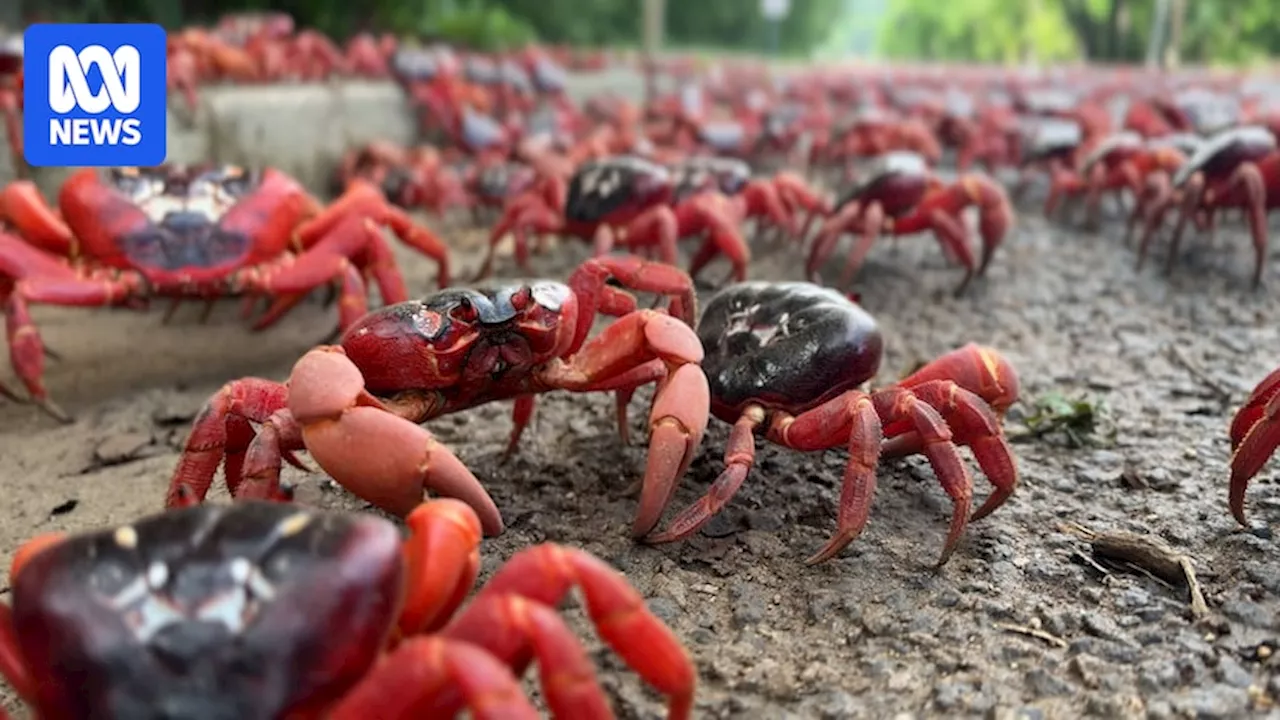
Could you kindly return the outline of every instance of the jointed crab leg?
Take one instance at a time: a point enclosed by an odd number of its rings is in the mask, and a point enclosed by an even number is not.
[[[450,276],[448,248],[439,238],[425,228],[416,224],[405,212],[389,204],[379,190],[367,181],[355,180],[348,188],[344,195],[298,229],[298,237],[302,247],[307,250],[320,241],[332,231],[334,225],[350,217],[366,218],[381,226],[387,226],[405,243],[434,260],[438,265],[437,283],[441,288],[449,286]],[[404,301],[407,297],[384,298],[385,303],[389,304]]]
[[[552,608],[559,606],[574,587],[581,588],[587,611],[600,636],[648,683],[669,697],[669,719],[678,720],[690,717],[696,678],[689,658],[672,632],[648,611],[640,594],[615,570],[583,551],[550,544],[524,550],[516,555],[494,575],[466,609],[443,630],[444,637],[478,645],[522,672],[535,657],[543,673],[543,687],[555,717],[588,719],[612,716],[580,643]],[[549,675],[547,670],[566,671]]]
[[[14,236],[0,232],[0,309],[5,317],[11,364],[33,401],[50,415],[62,422],[70,422],[71,418],[49,398],[43,379],[46,350],[29,311],[29,303],[89,307],[117,305],[133,297],[140,285],[140,279],[130,272],[113,277],[105,273],[86,275],[72,268],[61,259],[54,257]],[[13,395],[6,387],[0,394]]]
[[[369,718],[403,719],[434,716],[429,709],[438,693],[455,692],[461,695],[460,703],[475,720],[536,720],[540,716],[525,694],[518,680],[510,669],[481,649],[464,643],[451,642],[437,637],[422,637],[407,640],[389,654],[326,715],[334,720],[365,720]]]
[[[1244,510],[1244,500],[1249,481],[1258,473],[1280,445],[1280,368],[1272,372],[1257,385],[1244,405],[1234,417],[1230,429],[1231,448],[1229,504],[1232,514],[1241,525],[1247,526]]]
[[[584,720],[613,717],[585,648],[555,611],[575,586],[581,588],[590,614],[602,638],[649,683],[670,697],[670,718],[688,718],[696,680],[689,658],[671,631],[647,610],[640,595],[615,571],[585,552],[554,545],[543,545],[520,552],[504,565],[461,614],[449,621],[472,588],[478,573],[481,527],[474,513],[460,501],[438,500],[417,507],[406,519],[412,532],[403,544],[406,570],[405,601],[398,628],[405,640],[356,690],[349,706],[382,717],[401,717],[412,709],[418,715],[449,717],[466,708],[482,717],[526,717],[506,678],[520,676],[536,658],[547,703],[557,718]],[[459,649],[482,650],[490,662],[466,665],[473,657]],[[410,636],[439,632],[429,645]],[[494,702],[507,714],[484,714]]]
[[[667,368],[667,376],[656,392],[650,417],[651,439],[640,504],[633,526],[633,536],[643,536],[656,524],[674,492],[676,481],[688,467],[705,431],[710,400],[707,382],[698,365],[703,355],[701,346],[690,328],[668,315],[652,311],[639,311],[628,315],[604,330],[566,363],[550,366],[542,373],[542,380],[550,387],[585,392],[613,389],[616,378],[655,359],[661,359]]]
[[[775,411],[770,419],[766,408],[749,405],[731,430],[724,454],[725,468],[701,498],[680,512],[663,532],[645,537],[647,543],[673,542],[693,535],[727,504],[739,490],[755,460],[755,431],[766,424],[768,439],[791,449],[810,451],[846,446],[850,454],[842,486],[837,532],[825,547],[807,561],[812,564],[830,559],[861,533],[868,519],[880,457],[923,453],[928,457],[935,473],[956,505],[940,564],[946,562],[968,521],[982,518],[1001,506],[1017,487],[1018,473],[998,418],[1017,398],[1017,376],[1004,358],[994,351],[971,344],[942,356],[896,385],[870,393],[848,392],[797,416]],[[972,482],[954,446],[968,445],[995,490],[970,518],[968,514]]]

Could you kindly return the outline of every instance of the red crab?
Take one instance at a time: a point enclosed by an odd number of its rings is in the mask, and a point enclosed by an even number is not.
[[[1151,201],[1148,220],[1139,248],[1138,267],[1143,265],[1154,230],[1152,224],[1162,217],[1165,208],[1181,199],[1181,212],[1170,239],[1165,272],[1172,272],[1188,219],[1199,218],[1197,223],[1211,230],[1218,210],[1232,207],[1244,210],[1250,227],[1255,255],[1255,263],[1252,284],[1255,289],[1261,284],[1267,253],[1267,210],[1280,206],[1280,157],[1275,136],[1263,127],[1245,126],[1224,131],[1205,142],[1198,151],[1179,168],[1172,178],[1171,192]]]
[[[439,216],[452,207],[466,206],[468,202],[467,192],[461,175],[446,163],[441,152],[429,145],[404,148],[385,141],[374,141],[346,152],[334,174],[333,190],[338,194],[344,191],[353,180],[363,179],[377,186],[390,201],[403,208],[421,208]]]
[[[582,590],[587,611],[603,639],[648,682],[669,697],[669,718],[689,718],[697,678],[685,648],[621,575],[587,552],[547,543],[515,554],[459,612],[479,573],[480,526],[476,516],[461,502],[441,500],[418,506],[407,519],[411,534],[403,542],[397,526],[373,515],[320,512],[277,503],[248,502],[171,511],[115,528],[70,536],[42,535],[19,549],[11,571],[11,605],[0,604],[0,672],[39,718],[134,717],[406,718],[467,716],[487,720],[535,719],[539,717],[518,679],[536,660],[545,701],[556,717],[584,720],[614,716],[585,650],[555,610],[575,586]]]
[[[1280,368],[1276,368],[1254,388],[1245,404],[1235,415],[1230,427],[1230,436],[1232,452],[1230,464],[1229,506],[1234,517],[1243,526],[1247,526],[1244,510],[1244,501],[1249,482],[1262,468],[1280,446]]]
[[[1017,399],[1019,383],[1012,366],[994,350],[970,345],[942,356],[897,383],[871,392],[858,389],[876,375],[882,359],[882,338],[874,319],[855,303],[834,290],[807,283],[750,282],[730,286],[706,304],[697,330],[705,352],[703,366],[710,384],[712,414],[733,426],[724,455],[725,469],[702,497],[677,515],[667,530],[644,538],[655,543],[675,541],[694,534],[732,499],[754,464],[756,433],[785,447],[808,452],[847,447],[850,455],[842,486],[836,533],[808,562],[812,565],[832,558],[862,532],[869,516],[881,455],[925,454],[943,488],[953,500],[954,510],[940,565],[950,557],[970,518],[972,479],[955,446],[967,445],[995,489],[971,519],[980,519],[1000,507],[1016,489],[1019,474],[999,421]],[[638,527],[643,536],[653,527]]]
[[[228,295],[267,296],[276,300],[255,326],[265,328],[315,288],[334,281],[342,283],[342,322],[344,327],[362,315],[367,304],[362,273],[373,275],[387,304],[407,299],[402,277],[376,225],[390,226],[400,239],[439,262],[439,284],[448,284],[448,250],[441,240],[389,204],[374,186],[358,183],[326,209],[291,178],[270,168],[257,173],[236,167],[188,168],[172,166],[156,168],[81,169],[61,186],[57,213],[48,207],[32,182],[13,183],[0,192],[0,304],[8,323],[8,339],[13,367],[34,401],[54,417],[65,421],[70,418],[50,400],[43,382],[44,346],[27,309],[31,303],[76,306],[122,306],[154,298],[209,300]],[[4,232],[6,222],[16,234]]]
[[[898,236],[932,230],[947,254],[958,259],[967,272],[955,293],[962,292],[975,274],[984,274],[992,256],[1011,226],[1013,215],[1008,196],[1000,185],[981,174],[963,174],[955,183],[946,184],[931,174],[924,159],[916,153],[895,152],[880,156],[861,181],[839,203],[834,213],[821,227],[812,247],[806,270],[811,280],[817,281],[821,265],[830,257],[840,236],[845,233],[861,231],[861,237],[848,257],[841,282],[844,287],[850,283],[876,239],[884,231]],[[976,267],[962,213],[968,206],[978,206],[979,229],[982,240],[982,256]]]
[[[1131,246],[1134,232],[1140,223],[1145,227],[1155,228],[1162,223],[1164,214],[1169,206],[1167,198],[1172,196],[1172,177],[1187,159],[1195,154],[1204,143],[1204,139],[1197,135],[1189,134],[1174,134],[1145,140],[1143,150],[1135,160],[1135,164],[1143,165],[1142,156],[1162,155],[1160,162],[1144,164],[1157,166],[1143,173],[1143,182],[1134,196],[1134,202],[1127,221],[1124,242],[1126,246]]]
[[[617,240],[631,250],[657,244],[660,259],[669,265],[677,262],[678,221],[671,206],[674,191],[673,174],[664,166],[636,156],[618,156],[581,164],[567,184],[559,177],[546,177],[509,203],[490,234],[488,251],[475,280],[482,280],[490,274],[497,245],[509,232],[515,236],[518,258],[527,256],[528,235],[568,235],[594,242],[597,256],[607,254]],[[560,199],[558,206],[548,201]]]
[[[658,517],[667,503],[676,481],[685,471],[708,423],[708,382],[698,366],[703,351],[691,326],[695,311],[691,278],[676,268],[629,257],[608,256],[587,261],[563,284],[549,280],[484,288],[443,290],[422,299],[389,306],[368,314],[345,332],[340,345],[315,348],[297,362],[286,385],[253,377],[231,382],[212,397],[196,420],[170,484],[168,506],[203,501],[225,456],[226,482],[232,496],[274,499],[287,498],[279,483],[281,460],[291,460],[293,451],[306,449],[323,470],[354,494],[390,512],[404,516],[421,502],[424,489],[464,500],[479,513],[487,533],[497,535],[504,527],[498,509],[472,472],[417,423],[496,400],[514,399],[514,425],[507,451],[512,452],[532,415],[537,394],[552,391],[593,392],[603,385],[636,388],[662,378],[653,405],[648,463],[637,523]],[[605,283],[611,278],[630,288],[673,296],[671,315],[652,310],[637,310],[635,297]],[[596,313],[620,318],[588,342]]]
[[[829,201],[797,174],[785,171],[766,178],[754,178],[750,165],[739,159],[716,157],[691,157],[673,166],[674,198],[678,220],[682,202],[706,190],[713,190],[735,199],[745,219],[756,221],[759,228],[769,226],[796,239],[806,236],[811,223],[817,216],[824,216],[830,212]],[[800,215],[804,215],[804,224],[800,222]]]
[[[1171,143],[1146,141],[1141,135],[1131,132],[1123,132],[1101,139],[1083,158],[1078,173],[1066,170],[1055,173],[1051,180],[1050,194],[1045,207],[1046,215],[1052,215],[1062,197],[1084,195],[1088,227],[1097,227],[1102,193],[1129,190],[1135,198],[1141,198],[1147,183],[1155,176],[1167,176],[1177,171],[1188,158]]]

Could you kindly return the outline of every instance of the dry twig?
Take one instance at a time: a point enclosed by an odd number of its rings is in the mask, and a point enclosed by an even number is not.
[[[1041,640],[1056,647],[1063,648],[1069,647],[1068,642],[1062,638],[1043,630],[1031,627],[1004,623],[994,623],[995,628],[1005,631],[1023,635]]]
[[[1210,613],[1190,557],[1177,552],[1159,540],[1126,532],[1096,532],[1079,525],[1071,524],[1063,529],[1088,541],[1094,554],[1101,559],[1134,567],[1160,581],[1172,585],[1184,584],[1189,592],[1191,613],[1196,618],[1202,618]]]
[[[1185,355],[1176,344],[1169,344],[1165,346],[1166,353],[1173,362],[1183,368],[1197,380],[1209,389],[1223,401],[1230,401],[1234,395],[1230,390],[1226,388],[1207,372]]]

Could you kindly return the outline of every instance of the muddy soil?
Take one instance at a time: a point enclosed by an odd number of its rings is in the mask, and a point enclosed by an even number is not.
[[[1009,415],[1023,485],[1004,509],[973,525],[949,565],[934,569],[951,506],[928,469],[918,458],[885,463],[868,531],[836,559],[814,568],[801,563],[831,532],[844,451],[806,455],[765,446],[745,488],[719,519],[691,542],[663,547],[638,547],[626,535],[637,501],[626,492],[643,467],[644,448],[618,444],[609,396],[548,395],[517,457],[499,462],[509,425],[508,406],[483,407],[429,425],[484,479],[505,515],[509,531],[484,545],[485,576],[519,549],[547,540],[583,547],[619,567],[688,645],[699,670],[698,715],[711,718],[1003,717],[1236,717],[1267,710],[1280,689],[1271,649],[1280,641],[1280,558],[1269,525],[1280,522],[1280,463],[1264,471],[1248,495],[1255,529],[1241,532],[1226,510],[1227,423],[1231,412],[1279,358],[1280,264],[1271,263],[1268,291],[1248,292],[1249,258],[1243,233],[1231,230],[1190,250],[1171,279],[1152,268],[1138,273],[1114,223],[1097,236],[1055,229],[1027,212],[985,279],[960,299],[949,294],[958,277],[929,238],[880,244],[857,288],[886,331],[887,354],[878,383],[887,383],[924,361],[973,340],[1001,349],[1021,373],[1024,402]],[[327,334],[333,315],[313,302],[268,334],[249,334],[229,304],[201,326],[195,305],[164,326],[158,314],[41,310],[37,314],[49,345],[63,357],[47,370],[50,389],[79,420],[61,427],[26,406],[0,406],[0,453],[5,491],[0,526],[5,565],[20,541],[38,532],[106,527],[158,510],[191,415],[223,381],[250,374],[282,379],[301,352]],[[1141,571],[1100,562],[1072,527],[1151,534],[1192,557],[1212,612],[1206,621],[1192,618],[1186,588]],[[621,717],[660,717],[662,704],[591,633],[576,606],[568,611],[590,645]],[[1028,438],[1026,420],[1035,401],[1057,397],[1095,412],[1094,432]],[[697,498],[719,471],[727,427],[716,421],[675,502],[681,506]],[[799,256],[761,244],[751,269],[761,279],[798,279]],[[313,476],[295,474],[303,501],[330,508],[360,509],[362,504]],[[568,244],[534,260],[538,274],[562,278],[587,250]],[[477,266],[476,233],[455,232],[461,278]],[[405,255],[406,275],[416,290],[429,290],[434,268]],[[642,437],[647,395],[633,403],[633,435]]]

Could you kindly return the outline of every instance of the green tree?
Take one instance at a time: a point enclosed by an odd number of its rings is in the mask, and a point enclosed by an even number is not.
[[[1073,58],[1110,62],[1141,62],[1146,56],[1156,14],[1156,0],[953,0],[938,3],[927,0],[890,0],[890,17],[882,28],[878,50],[884,56],[944,60],[1005,61],[1018,58],[1046,61]],[[1275,14],[1274,0],[1170,0],[1175,12],[1181,12],[1178,44],[1173,53],[1191,63],[1229,62],[1234,63],[1262,60],[1280,49],[1280,15]]]

